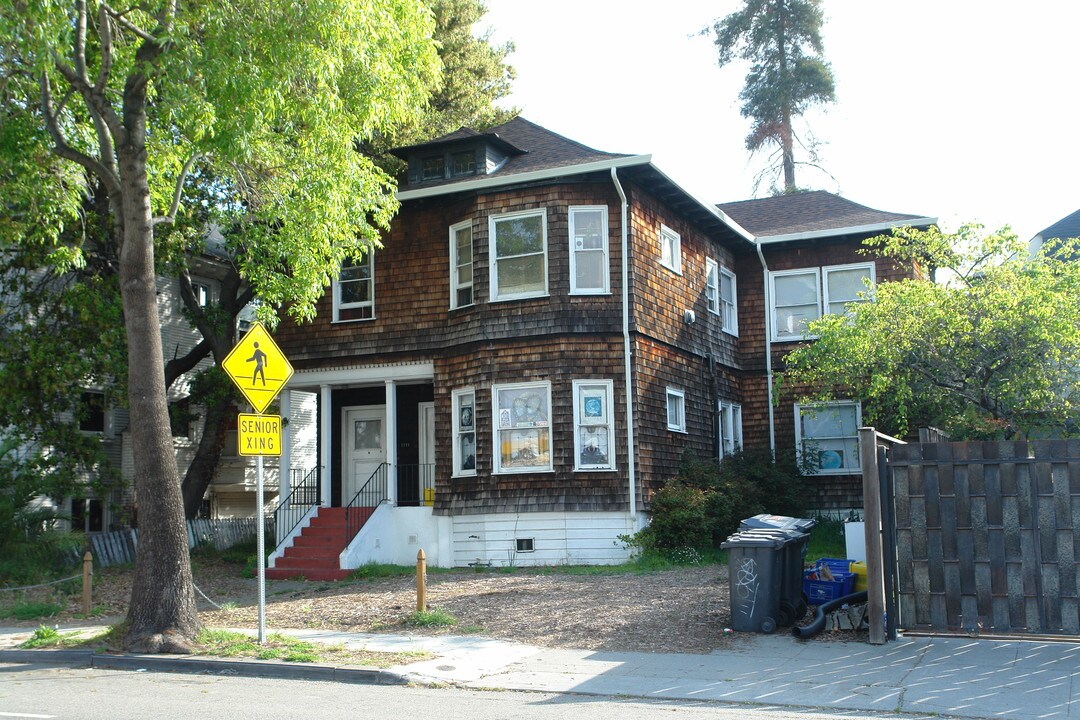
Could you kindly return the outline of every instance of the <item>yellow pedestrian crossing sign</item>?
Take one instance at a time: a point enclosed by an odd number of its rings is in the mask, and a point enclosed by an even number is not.
[[[262,414],[278,395],[293,373],[293,369],[272,338],[261,323],[256,322],[226,357],[222,364],[223,368],[253,407],[257,413]]]

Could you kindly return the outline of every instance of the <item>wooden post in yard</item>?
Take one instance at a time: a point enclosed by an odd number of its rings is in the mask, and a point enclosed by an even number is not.
[[[82,591],[82,611],[84,616],[88,617],[91,609],[92,587],[92,555],[90,551],[86,551],[83,560]]]
[[[881,533],[881,499],[877,457],[877,434],[875,429],[870,427],[859,428],[860,454],[863,486],[866,558],[867,563],[869,643],[878,645],[886,643],[884,593],[884,574]]]
[[[426,612],[426,556],[423,549],[420,549],[417,554],[416,572],[417,576],[417,612]]]

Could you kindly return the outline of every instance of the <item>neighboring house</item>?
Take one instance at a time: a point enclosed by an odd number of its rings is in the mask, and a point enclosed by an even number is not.
[[[822,205],[794,211],[790,229],[766,223],[769,212],[788,213],[780,198],[718,207],[692,197],[643,156],[598,152],[519,118],[481,134],[463,129],[437,140],[396,151],[409,165],[400,193],[401,209],[385,239],[385,249],[345,265],[310,326],[283,322],[276,339],[296,370],[283,395],[289,407],[298,395],[318,403],[314,423],[288,417],[287,432],[305,439],[284,442],[286,478],[317,477],[323,511],[310,528],[357,498],[351,518],[370,518],[347,547],[329,559],[337,569],[372,561],[410,563],[422,547],[434,566],[619,562],[628,554],[619,537],[643,527],[652,494],[675,475],[684,450],[718,458],[740,446],[770,444],[766,348],[801,338],[797,318],[843,307],[867,272],[878,280],[899,274],[854,254],[860,239],[893,226],[927,219],[872,211],[827,194],[807,194]],[[764,282],[781,301],[769,323],[777,339],[767,342]],[[273,560],[282,577],[305,567],[286,551]],[[775,417],[776,438],[792,436],[791,406],[786,419]],[[759,227],[766,271],[753,236],[738,223],[741,210],[748,225]],[[831,197],[847,210],[823,207]]]
[[[856,508],[863,505],[856,429],[861,425],[861,402],[856,398],[825,404],[806,405],[795,402],[792,391],[773,399],[767,378],[783,369],[783,358],[796,344],[810,339],[804,325],[826,313],[842,313],[847,303],[860,301],[859,294],[866,290],[865,280],[874,283],[914,276],[914,269],[861,252],[864,240],[907,225],[925,229],[936,222],[936,218],[874,210],[825,191],[813,192],[720,204],[719,208],[754,236],[762,251],[762,258],[742,257],[736,269],[740,279],[741,312],[746,330],[739,338],[743,371],[744,427],[748,445],[768,434],[773,449],[795,448],[808,456],[817,469],[811,480],[815,507],[822,510]]]
[[[1033,255],[1038,252],[1046,241],[1058,239],[1080,238],[1080,210],[1065,217],[1039,232],[1029,241],[1029,250]]]

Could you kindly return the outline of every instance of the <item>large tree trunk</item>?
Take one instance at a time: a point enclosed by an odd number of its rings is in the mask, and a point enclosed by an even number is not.
[[[132,443],[139,538],[124,648],[138,652],[187,652],[199,629],[178,473],[170,429],[164,378],[164,364],[156,296],[152,218],[146,166],[144,119],[140,113],[125,113],[126,143],[117,146],[122,187],[122,246],[120,258],[120,280],[128,346],[130,433]]]

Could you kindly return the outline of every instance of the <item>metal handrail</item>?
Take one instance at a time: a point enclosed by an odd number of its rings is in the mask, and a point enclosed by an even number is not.
[[[346,531],[345,544],[348,545],[360,530],[366,518],[361,519],[357,511],[361,508],[375,508],[383,502],[388,500],[387,487],[387,480],[389,464],[384,462],[378,466],[374,472],[346,506],[345,512],[346,520]]]
[[[301,476],[304,471],[297,469],[292,470],[293,479],[291,492],[273,511],[277,533],[277,546],[281,544],[301,522],[312,506],[321,505],[318,490],[318,468],[314,467]],[[302,477],[298,482],[295,477]]]
[[[398,494],[397,501],[397,506],[423,506],[429,504],[429,500],[433,500],[433,494],[435,483],[435,463],[425,464],[397,464],[396,469]]]

